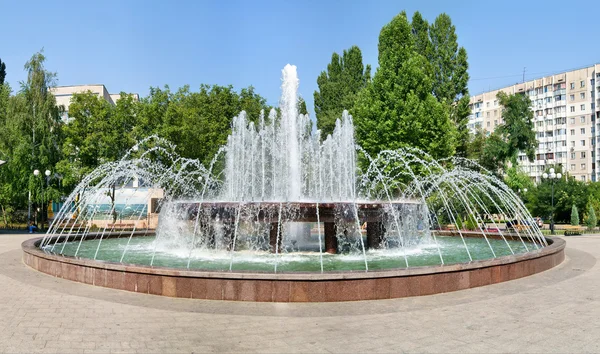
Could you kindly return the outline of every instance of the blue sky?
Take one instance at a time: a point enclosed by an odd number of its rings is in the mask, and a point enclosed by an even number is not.
[[[456,27],[460,44],[466,48],[469,56],[471,81],[469,87],[472,94],[521,81],[524,66],[526,79],[600,62],[600,1],[389,1],[383,0],[309,1],[132,1],[0,1],[1,19],[0,59],[7,64],[7,80],[15,90],[25,77],[23,65],[33,53],[44,47],[48,69],[57,72],[60,85],[103,83],[111,93],[123,91],[147,95],[149,87],[168,84],[173,90],[188,83],[194,91],[203,83],[225,85],[232,84],[237,89],[251,85],[274,106],[279,100],[281,69],[288,63],[297,65],[300,78],[300,94],[305,97],[311,112],[317,75],[327,66],[333,51],[340,52],[355,44],[361,48],[365,62],[377,66],[377,42],[380,29],[403,9],[410,15],[418,10],[431,22],[442,12],[449,13]]]

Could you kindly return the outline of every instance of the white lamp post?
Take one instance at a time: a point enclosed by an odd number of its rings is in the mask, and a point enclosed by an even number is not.
[[[29,189],[29,194],[28,199],[29,203],[28,212],[28,222],[32,221],[31,220],[31,189]],[[35,169],[33,172],[34,176],[38,176],[40,172],[39,170]]]

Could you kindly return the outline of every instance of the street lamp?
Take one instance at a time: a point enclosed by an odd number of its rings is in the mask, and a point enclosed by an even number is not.
[[[542,177],[545,179],[550,179],[552,188],[551,194],[552,206],[552,211],[551,215],[550,226],[551,234],[553,235],[555,234],[554,227],[554,186],[555,182],[557,179],[561,179],[562,175],[559,171],[559,173],[555,173],[555,169],[554,168],[550,168],[549,173],[543,173]]]
[[[29,188],[29,194],[28,198],[29,202],[28,211],[28,215],[29,223],[31,220],[31,188]],[[36,169],[33,172],[34,176],[36,176],[37,177],[40,173],[40,171]]]
[[[47,207],[47,202],[45,197],[43,194],[43,200],[44,204],[42,214],[42,228],[44,224],[44,216],[45,214],[47,220],[48,216]],[[49,189],[49,183],[51,172],[50,170],[46,170],[44,174],[45,174],[46,178],[46,193]]]

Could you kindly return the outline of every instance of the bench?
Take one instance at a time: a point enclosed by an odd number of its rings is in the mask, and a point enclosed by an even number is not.
[[[113,224],[107,224],[107,228],[112,229],[121,229],[119,230],[133,229],[135,225],[134,223],[115,223]]]
[[[580,226],[566,225],[564,228],[564,235],[567,236],[573,236],[582,235],[584,228]]]

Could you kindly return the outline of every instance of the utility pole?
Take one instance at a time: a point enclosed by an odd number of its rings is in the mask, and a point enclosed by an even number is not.
[[[524,84],[525,75],[526,67],[523,68],[523,74],[522,81]]]

